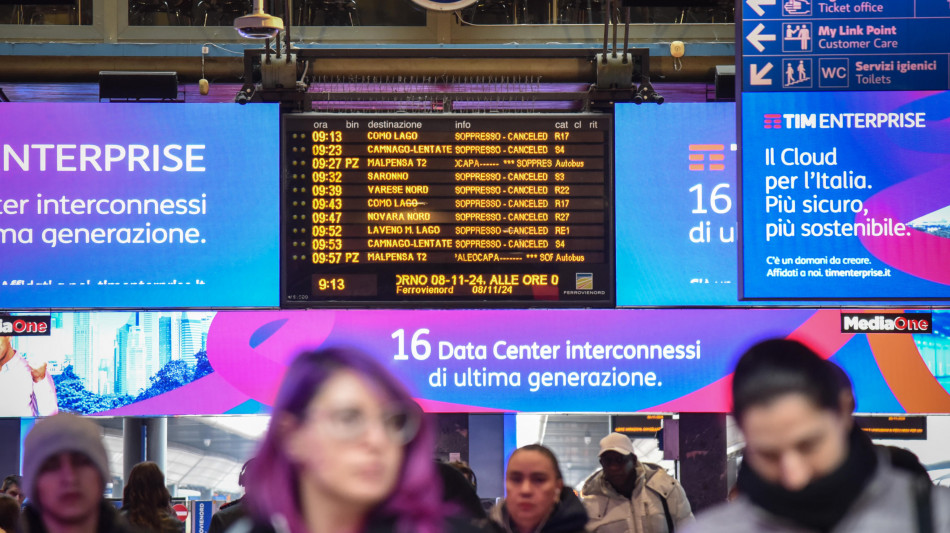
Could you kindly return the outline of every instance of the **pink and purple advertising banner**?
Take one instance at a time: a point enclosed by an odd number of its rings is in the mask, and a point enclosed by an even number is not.
[[[437,412],[726,412],[731,407],[728,390],[733,362],[752,343],[772,336],[799,339],[846,370],[854,382],[858,411],[872,413],[950,413],[950,311],[934,310],[761,310],[735,309],[731,310],[341,310],[220,312],[216,313],[54,313],[50,337],[12,337],[34,368],[46,362],[56,384],[59,409],[106,415],[196,415],[268,412],[290,359],[302,350],[334,345],[355,345],[373,354],[405,383],[426,411]],[[905,326],[913,321],[928,324],[928,328],[913,331]]]

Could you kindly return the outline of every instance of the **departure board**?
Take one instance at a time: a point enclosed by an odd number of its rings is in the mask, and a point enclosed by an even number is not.
[[[463,306],[602,307],[614,305],[612,213],[611,117],[603,114],[388,114],[304,114],[284,115],[282,127],[283,305],[290,307],[375,303]]]

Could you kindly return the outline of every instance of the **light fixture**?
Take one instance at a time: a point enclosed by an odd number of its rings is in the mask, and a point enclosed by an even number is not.
[[[244,38],[262,39],[275,37],[284,27],[282,19],[278,17],[270,15],[264,12],[263,0],[254,0],[253,11],[251,14],[239,17],[234,20],[234,27]]]
[[[455,11],[469,6],[475,3],[478,0],[411,0],[416,4],[421,6],[429,10],[438,11]]]

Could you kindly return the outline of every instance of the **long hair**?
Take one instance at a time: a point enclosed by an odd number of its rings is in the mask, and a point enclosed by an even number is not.
[[[143,462],[133,466],[123,491],[123,509],[127,514],[129,521],[134,525],[157,531],[162,529],[162,518],[170,512],[171,496],[165,485],[165,478],[159,466],[153,462]]]
[[[286,519],[292,533],[307,533],[301,510],[298,470],[284,451],[284,432],[277,421],[287,414],[299,420],[305,418],[305,409],[331,376],[340,370],[351,370],[374,383],[396,403],[412,406],[415,402],[401,384],[382,366],[368,355],[353,348],[327,348],[299,354],[288,368],[273,407],[272,421],[253,461],[246,473],[246,498],[251,513],[256,520],[265,523],[276,513]],[[404,446],[404,456],[399,477],[391,495],[372,512],[372,516],[384,516],[394,518],[400,531],[407,533],[440,533],[442,519],[440,482],[434,466],[434,432],[426,417],[422,417],[417,435]]]

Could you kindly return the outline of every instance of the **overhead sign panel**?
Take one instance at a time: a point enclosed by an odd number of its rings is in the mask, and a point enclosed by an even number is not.
[[[811,0],[746,0],[742,5],[741,52],[743,68],[743,91],[753,91],[932,90],[949,89],[950,41],[945,34],[950,15],[950,3],[936,0],[829,0],[825,1]]]
[[[950,156],[947,109],[950,85],[950,41],[945,33],[950,21],[950,2],[933,0],[793,0],[772,2],[747,0],[742,5],[741,43],[737,58],[741,64],[740,132],[741,296],[746,299],[826,299],[836,301],[860,299],[950,298],[950,277],[945,266],[950,256],[950,201],[946,179]]]

